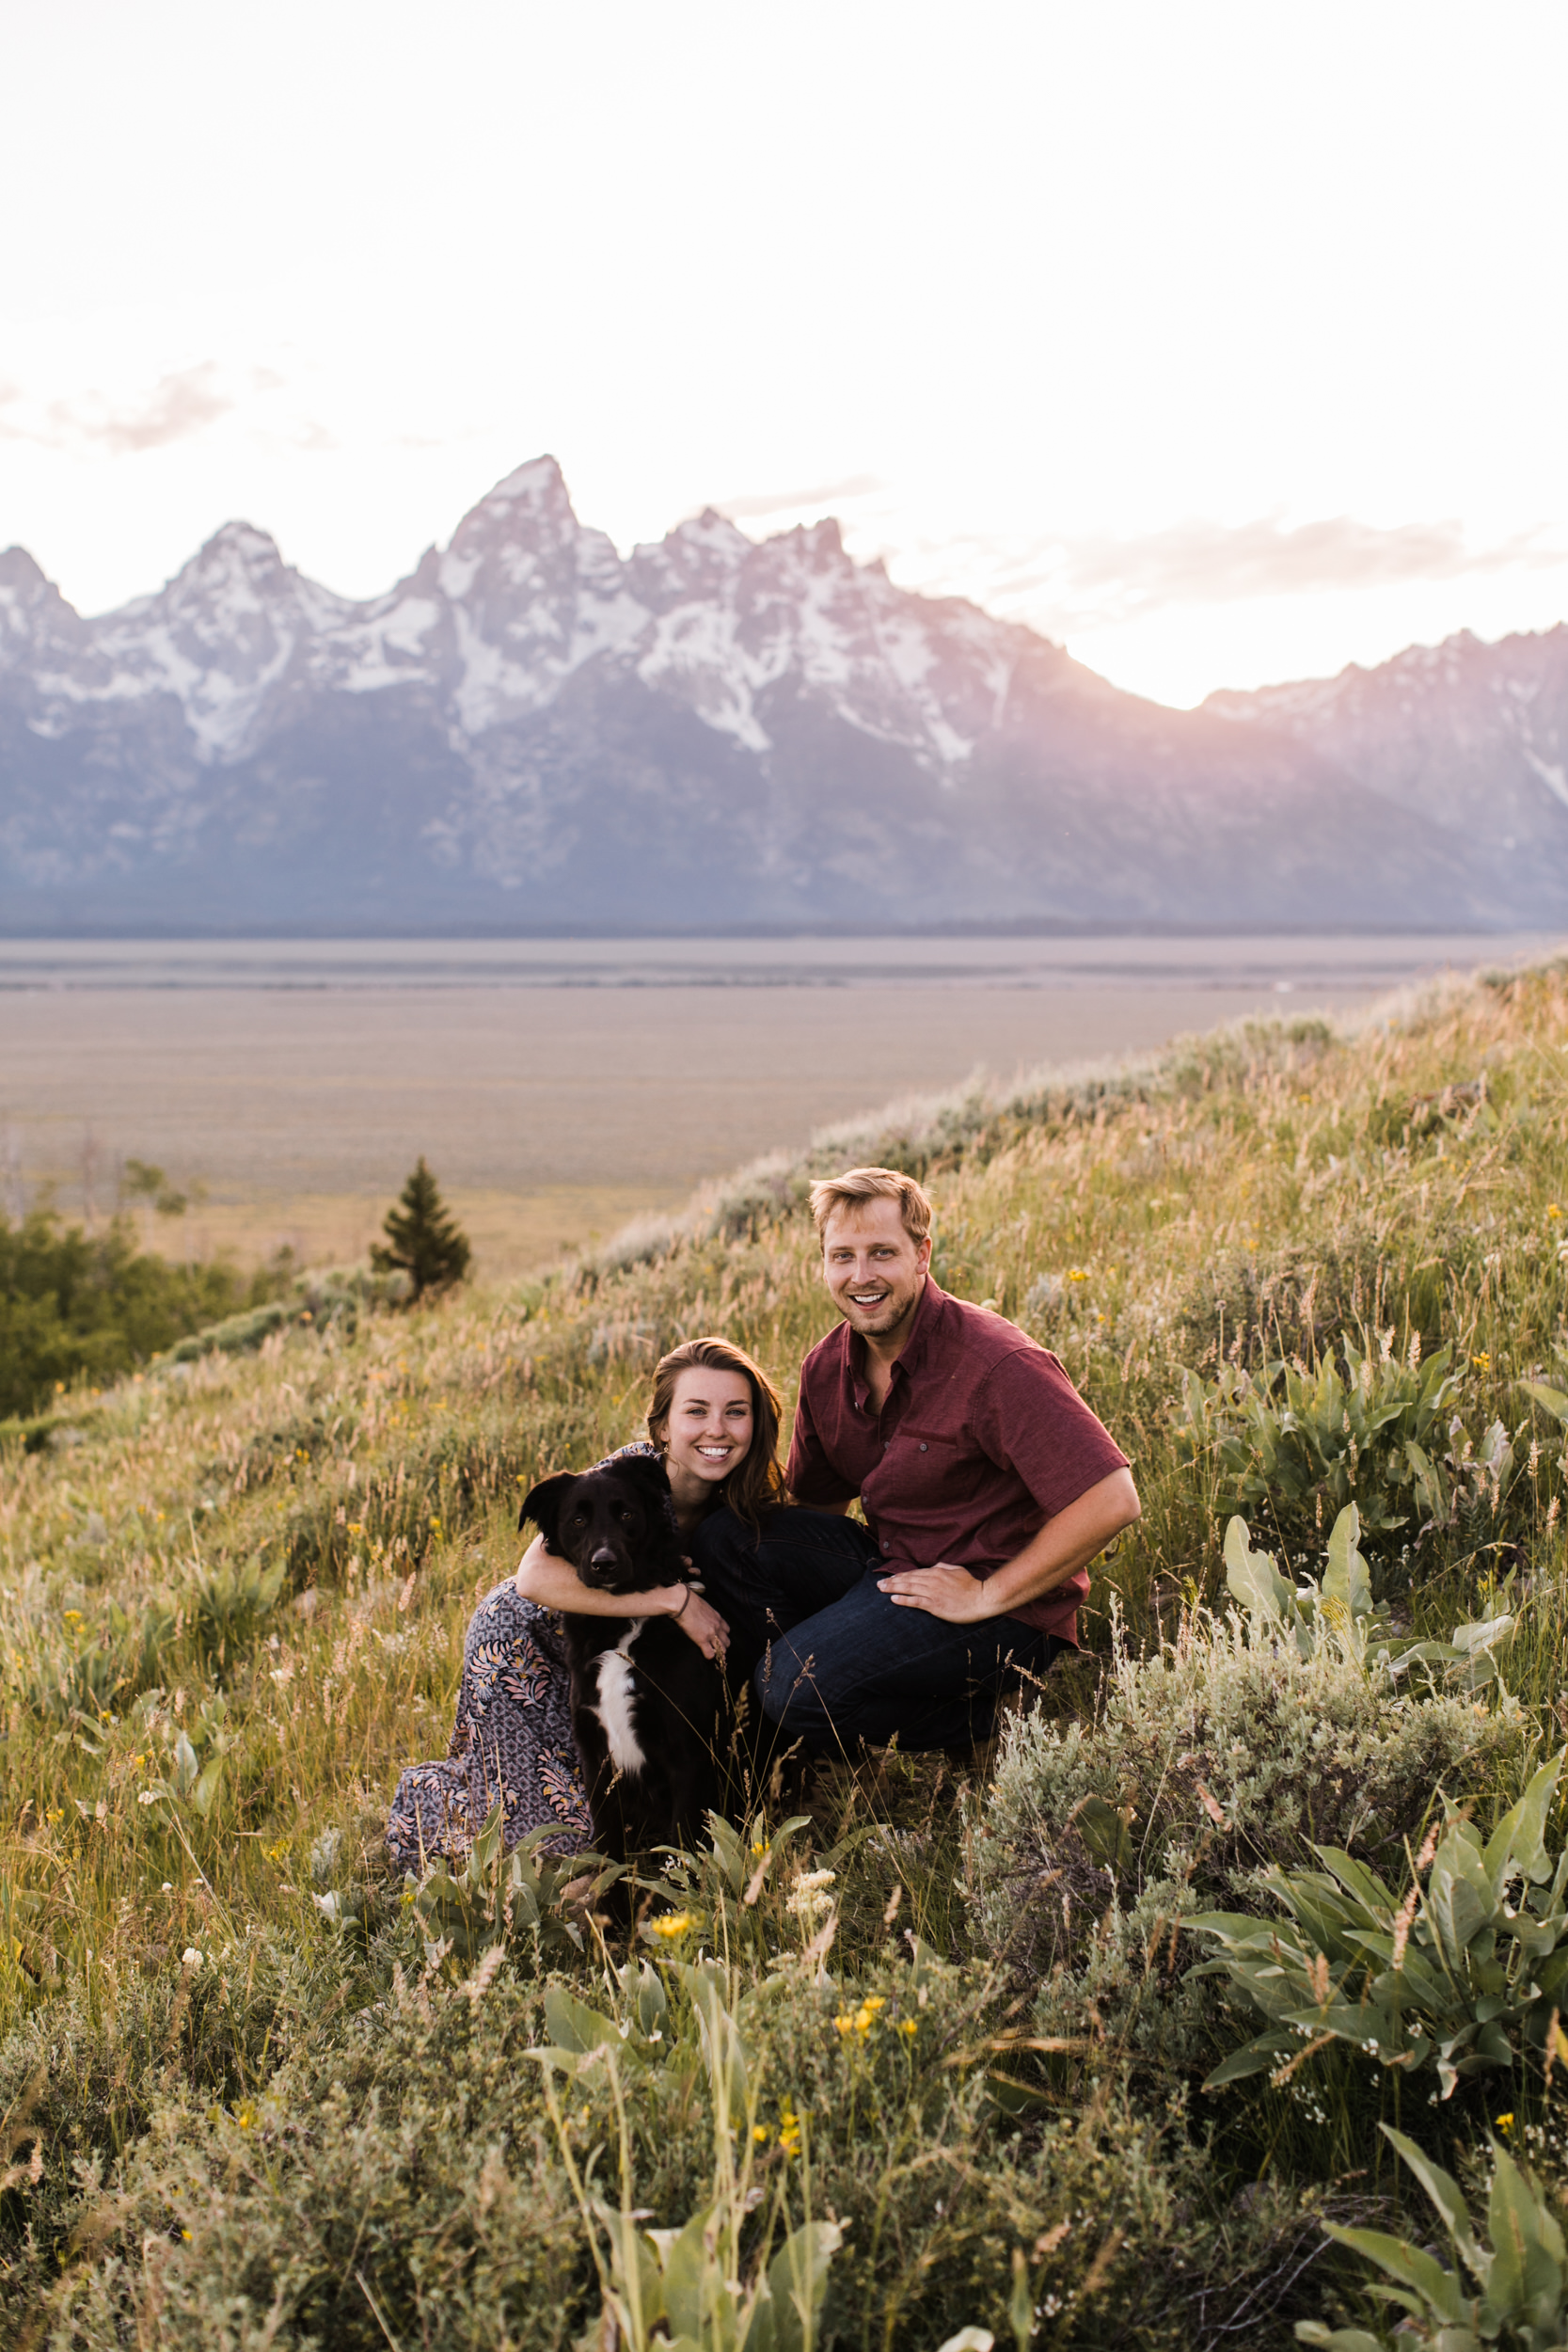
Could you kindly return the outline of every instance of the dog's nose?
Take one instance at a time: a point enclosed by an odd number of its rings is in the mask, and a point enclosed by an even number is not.
[[[616,1553],[610,1545],[604,1544],[595,1549],[591,1556],[591,1565],[597,1566],[613,1565],[616,1560]]]

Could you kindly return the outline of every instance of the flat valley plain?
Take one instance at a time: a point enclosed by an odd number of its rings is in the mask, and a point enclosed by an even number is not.
[[[475,1243],[480,1272],[503,1276],[610,1232],[635,1214],[675,1205],[700,1182],[775,1148],[797,1149],[814,1129],[909,1093],[942,1090],[981,1068],[997,1076],[1137,1052],[1253,1011],[1352,1009],[1432,973],[1540,956],[1556,943],[1529,936],[1326,936],[1273,938],[973,938],[421,941],[0,942],[0,1204],[12,1216],[47,1194],[69,1214],[101,1217],[121,1198],[127,1159],[158,1164],[193,1202],[181,1218],[142,1214],[148,1242],[172,1254],[263,1259],[286,1244],[311,1263],[359,1258],[415,1157],[425,1154]]]

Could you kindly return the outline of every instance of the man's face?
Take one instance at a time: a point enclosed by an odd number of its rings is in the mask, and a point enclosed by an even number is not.
[[[829,1219],[823,1234],[824,1279],[836,1307],[854,1330],[867,1337],[882,1338],[894,1333],[911,1316],[921,1292],[932,1249],[929,1236],[916,1243],[904,1227],[899,1203],[895,1199],[876,1199],[837,1209]]]

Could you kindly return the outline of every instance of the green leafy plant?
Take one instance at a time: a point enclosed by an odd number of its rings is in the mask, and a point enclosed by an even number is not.
[[[1311,2049],[1346,2042],[1385,2069],[1434,2070],[1443,2101],[1467,2077],[1512,2066],[1524,2047],[1545,2048],[1568,1989],[1568,1851],[1553,1862],[1543,1838],[1563,1760],[1561,1753],[1533,1775],[1524,1794],[1484,1843],[1469,1821],[1453,1816],[1413,1862],[1409,1888],[1399,1896],[1377,1874],[1338,1849],[1320,1847],[1321,1871],[1271,1870],[1265,1883],[1287,1918],[1199,1913],[1184,1925],[1221,1948],[1203,1973],[1223,1975],[1266,2021],[1263,2031],[1215,2069],[1205,2087],[1212,2090],[1268,2069],[1283,2084]]]
[[[285,1571],[282,1563],[267,1568],[260,1556],[203,1568],[182,1597],[182,1606],[202,1661],[219,1668],[236,1663],[248,1650],[272,1613],[282,1588]]]
[[[559,1856],[545,1851],[551,1834],[547,1826],[528,1833],[509,1853],[503,1851],[503,1808],[499,1800],[458,1869],[441,1863],[407,1893],[420,1926],[430,1969],[471,1967],[492,1949],[503,1950],[518,1940],[536,1943],[540,1954],[558,1959],[578,1956],[585,1945],[579,1918],[623,1872],[591,1852]],[[581,1897],[572,1912],[564,1902],[566,1888],[578,1883]]]
[[[1374,1605],[1370,1567],[1359,1549],[1359,1509],[1353,1502],[1339,1513],[1329,1536],[1321,1581],[1291,1585],[1279,1572],[1274,1555],[1254,1547],[1249,1524],[1238,1515],[1228,1520],[1224,1546],[1227,1591],[1245,1612],[1257,1636],[1292,1641],[1304,1661],[1330,1647],[1347,1661],[1397,1677],[1423,1665],[1430,1674],[1440,1665],[1449,1686],[1476,1691],[1499,1678],[1497,1653],[1515,1629],[1515,1615],[1504,1610],[1489,1619],[1457,1624],[1449,1642],[1396,1637],[1387,1612]]]
[[[195,1742],[183,1727],[176,1727],[167,1754],[164,1777],[150,1781],[140,1793],[140,1804],[163,1809],[155,1816],[177,1825],[182,1807],[188,1806],[204,1821],[211,1814],[219,1795],[224,1772],[224,1759],[234,1741],[227,1721],[227,1701],[220,1695],[202,1703],[195,1728]]]
[[[1450,2268],[1433,2252],[1381,2232],[1326,2224],[1328,2235],[1375,2265],[1392,2284],[1374,2283],[1371,2294],[1404,2312],[1393,2340],[1400,2344],[1430,2345],[1436,2352],[1477,2352],[1500,2344],[1527,2352],[1561,2352],[1568,2336],[1568,2258],[1561,2228],[1539,2185],[1494,2140],[1487,2221],[1490,2246],[1479,2241],[1458,2184],[1407,2137],[1385,2125],[1384,2133],[1419,2181],[1444,2224],[1459,2264]],[[1320,2322],[1297,2321],[1297,2341],[1338,2352],[1383,2352],[1387,2339],[1355,2328],[1330,2328]],[[1465,2272],[1478,2291],[1466,2292]]]
[[[769,2136],[760,2124],[762,2069],[748,2018],[765,1989],[737,1996],[737,1986],[714,1963],[671,1963],[668,1973],[679,1994],[679,2025],[660,1977],[644,1963],[619,1971],[618,1986],[630,2012],[624,2022],[603,2015],[557,1987],[546,1995],[545,2014],[552,2042],[531,2052],[546,2069],[546,2096],[565,2168],[588,2226],[606,2313],[613,2316],[618,2341],[635,2352],[813,2352],[831,2259],[842,2241],[837,2225],[807,2219],[772,2250],[784,2200],[784,2175],[777,2174],[770,2201],[754,2183],[758,2143]],[[680,2062],[679,2050],[690,2039],[697,2042],[712,2105],[713,2152],[712,2198],[679,2229],[647,2230],[631,2199],[632,2164],[622,2079],[623,2069]],[[623,2194],[618,2206],[593,2193],[591,2176],[577,2163],[551,2078],[602,2068],[609,2074],[619,2130]],[[798,2120],[793,2137],[809,2195],[809,2171]],[[760,2229],[751,2221],[759,2202],[766,2210]]]
[[[398,1204],[388,1211],[382,1224],[388,1242],[372,1246],[372,1266],[380,1273],[405,1272],[410,1279],[416,1302],[428,1291],[439,1291],[459,1282],[467,1272],[472,1248],[442,1200],[437,1184],[422,1154],[405,1183]]]
[[[1462,1388],[1447,1346],[1416,1362],[1339,1339],[1338,1359],[1327,1354],[1314,1370],[1279,1359],[1252,1371],[1224,1364],[1209,1381],[1196,1372],[1186,1373],[1177,1427],[1178,1449],[1189,1461],[1209,1460],[1218,1471],[1223,1494],[1236,1509],[1254,1514],[1265,1507],[1288,1541],[1306,1541],[1328,1513],[1357,1504],[1362,1533],[1370,1537],[1449,1526],[1466,1497],[1502,1499],[1515,1473],[1513,1446],[1501,1422],[1493,1424],[1478,1453],[1458,1418]]]

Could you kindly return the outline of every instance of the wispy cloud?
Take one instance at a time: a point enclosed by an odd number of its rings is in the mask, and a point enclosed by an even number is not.
[[[1233,526],[1195,517],[1134,538],[1096,535],[1007,546],[980,537],[922,548],[920,569],[962,572],[968,592],[996,609],[1051,612],[1053,627],[1063,631],[1125,622],[1174,605],[1234,603],[1462,578],[1519,568],[1552,568],[1568,562],[1568,549],[1544,529],[1521,532],[1490,544],[1474,544],[1457,520],[1378,528],[1347,516],[1288,525],[1275,515]]]
[[[191,439],[257,398],[283,389],[283,379],[268,368],[254,367],[236,375],[211,358],[166,373],[139,393],[112,397],[92,389],[47,400],[28,399],[12,382],[0,386],[0,437],[58,450],[98,450],[112,455],[131,455],[162,449]],[[324,445],[310,437],[322,429],[306,424],[294,434],[304,447]]]
[[[65,433],[100,444],[113,453],[131,453],[165,447],[199,432],[234,409],[235,398],[219,388],[217,367],[209,361],[191,368],[165,375],[145,398],[120,409],[91,402],[54,403],[49,413]]]
[[[716,499],[711,502],[718,511],[733,520],[770,518],[830,503],[862,498],[880,491],[885,486],[879,477],[863,474],[805,489]]]

